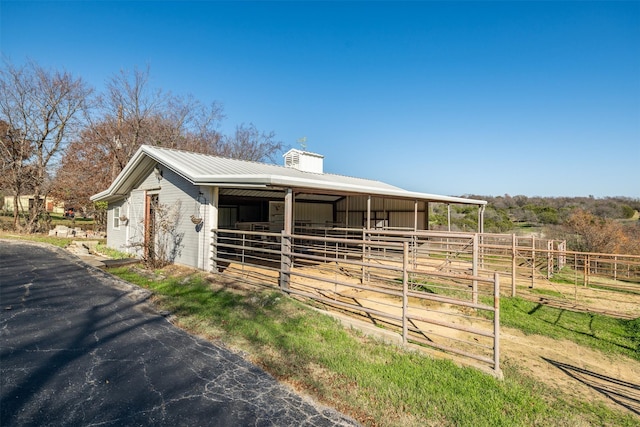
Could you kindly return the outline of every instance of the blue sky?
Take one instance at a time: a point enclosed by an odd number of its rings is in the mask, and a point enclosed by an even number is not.
[[[289,147],[299,147],[298,140],[306,136],[308,150],[325,155],[325,172],[382,180],[409,190],[446,195],[609,196],[640,197],[640,2],[520,2],[177,2],[161,1],[39,2],[2,0],[0,7],[0,49],[16,65],[30,58],[45,67],[66,69],[101,90],[106,79],[122,70],[150,67],[153,86],[178,94],[192,94],[204,103],[221,102],[226,115],[221,131],[230,131],[241,123],[254,123],[259,130],[272,131]]]

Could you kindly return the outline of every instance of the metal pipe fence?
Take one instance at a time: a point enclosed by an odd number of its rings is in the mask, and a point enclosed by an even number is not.
[[[340,312],[371,323],[386,330],[398,333],[404,343],[418,344],[480,362],[491,369],[496,375],[500,375],[499,353],[499,278],[497,274],[481,272],[477,269],[477,236],[451,233],[447,236],[394,231],[386,233],[347,229],[333,229],[311,234],[284,234],[238,230],[215,230],[214,257],[218,270],[246,281],[275,288],[328,310]]]
[[[264,231],[236,230],[214,230],[213,253],[218,270],[257,285],[275,288],[328,310],[341,312],[398,333],[404,343],[414,343],[479,361],[499,373],[499,294],[525,298],[565,309],[586,311],[625,318],[640,317],[640,256],[568,251],[563,241],[503,234],[454,233],[438,231],[380,230],[306,226],[296,228],[296,233],[289,235]]]

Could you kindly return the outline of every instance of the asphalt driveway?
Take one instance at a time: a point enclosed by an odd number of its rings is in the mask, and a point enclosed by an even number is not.
[[[83,263],[66,251],[44,245],[0,239],[0,426],[40,425],[126,426],[350,426],[358,424],[332,409],[324,407],[300,396],[236,354],[179,330],[143,302],[148,295],[146,291],[125,283]]]

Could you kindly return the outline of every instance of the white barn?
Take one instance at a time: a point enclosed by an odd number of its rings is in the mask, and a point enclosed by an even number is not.
[[[159,203],[176,211],[176,247],[171,259],[176,263],[206,270],[213,268],[211,243],[217,229],[244,229],[291,233],[297,227],[385,228],[389,229],[428,230],[429,202],[478,206],[478,232],[482,232],[485,201],[407,191],[379,181],[323,173],[323,155],[292,149],[284,155],[284,166],[239,160],[144,145],[136,153],[108,189],[91,197],[91,201],[108,201],[107,245],[112,248],[142,256],[140,243],[149,241],[154,207]]]

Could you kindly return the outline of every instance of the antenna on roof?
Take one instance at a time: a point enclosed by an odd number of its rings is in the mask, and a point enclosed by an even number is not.
[[[303,151],[306,151],[307,147],[306,140],[307,142],[307,138],[306,136],[302,136],[304,137],[298,139],[297,141],[300,145]]]

